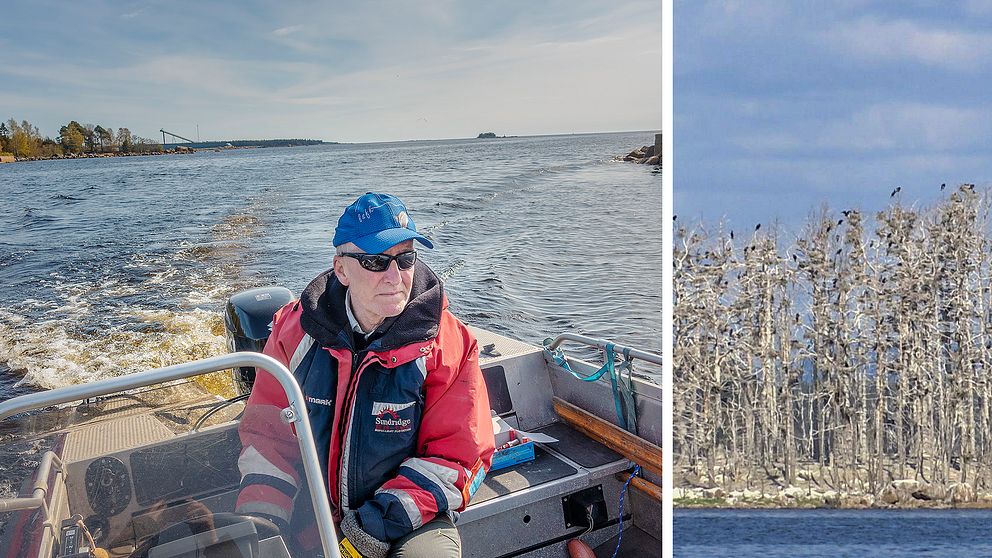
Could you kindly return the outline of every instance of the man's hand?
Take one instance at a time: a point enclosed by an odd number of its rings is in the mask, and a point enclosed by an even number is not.
[[[363,530],[358,522],[357,513],[353,511],[347,511],[339,525],[343,534],[362,555],[367,558],[386,558],[389,551],[390,545],[377,539]]]

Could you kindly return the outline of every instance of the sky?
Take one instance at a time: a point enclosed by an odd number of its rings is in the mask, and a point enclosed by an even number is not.
[[[128,127],[134,134],[155,139],[162,128],[189,138],[206,140],[300,138],[353,142],[475,137],[479,132],[519,135],[655,130],[661,127],[661,1],[653,0],[594,1],[406,2],[207,2],[184,0],[112,2],[13,1],[4,3],[0,26],[0,118],[29,121],[50,137],[71,120],[109,127]]]
[[[841,0],[830,2],[676,0],[674,6],[674,204],[680,222],[715,224],[720,221],[750,229],[754,224],[775,222],[794,230],[824,203],[836,212],[850,208],[874,212],[893,202],[925,208],[963,182],[989,187],[992,175],[992,1],[931,2],[868,2]],[[889,197],[900,186],[899,198]]]

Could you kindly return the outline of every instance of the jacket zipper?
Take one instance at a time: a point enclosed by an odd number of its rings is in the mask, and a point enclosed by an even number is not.
[[[370,358],[367,350],[352,353],[352,371],[346,391],[344,405],[338,429],[339,439],[341,443],[339,450],[338,473],[338,484],[337,489],[339,510],[350,509],[350,505],[342,497],[342,488],[349,480],[347,475],[342,474],[345,457],[344,446],[351,442],[347,439],[348,427],[354,417],[354,402],[357,395],[357,383],[360,375],[372,362],[377,361],[385,366],[386,362],[377,356]],[[421,353],[426,354],[422,349]]]
[[[342,487],[349,481],[348,474],[343,474],[346,456],[344,450],[346,445],[350,444],[350,440],[346,439],[348,435],[348,428],[354,416],[354,402],[357,391],[357,383],[360,374],[372,360],[368,358],[368,351],[352,352],[352,371],[346,391],[344,405],[342,409],[341,421],[338,426],[341,445],[339,449],[338,478],[339,484],[337,488],[339,499],[339,509],[350,509],[350,502],[345,502],[342,496]]]

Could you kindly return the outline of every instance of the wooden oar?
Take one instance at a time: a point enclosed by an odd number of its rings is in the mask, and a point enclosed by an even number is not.
[[[622,429],[617,426],[559,398],[553,397],[553,404],[555,412],[567,423],[591,438],[601,443],[639,465],[643,468],[658,475],[662,475],[662,451],[660,447]]]
[[[662,489],[657,485],[645,479],[636,476],[631,479],[631,485],[645,494],[657,502],[662,502]],[[629,472],[616,473],[616,478],[625,483],[630,474]]]

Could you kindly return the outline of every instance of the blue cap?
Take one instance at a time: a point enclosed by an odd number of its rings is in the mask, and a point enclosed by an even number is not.
[[[360,197],[345,209],[337,224],[333,241],[335,247],[348,242],[355,244],[366,253],[375,254],[382,253],[399,243],[412,239],[416,240],[428,248],[433,248],[432,242],[418,233],[414,221],[410,217],[403,202],[393,195],[369,192]]]

